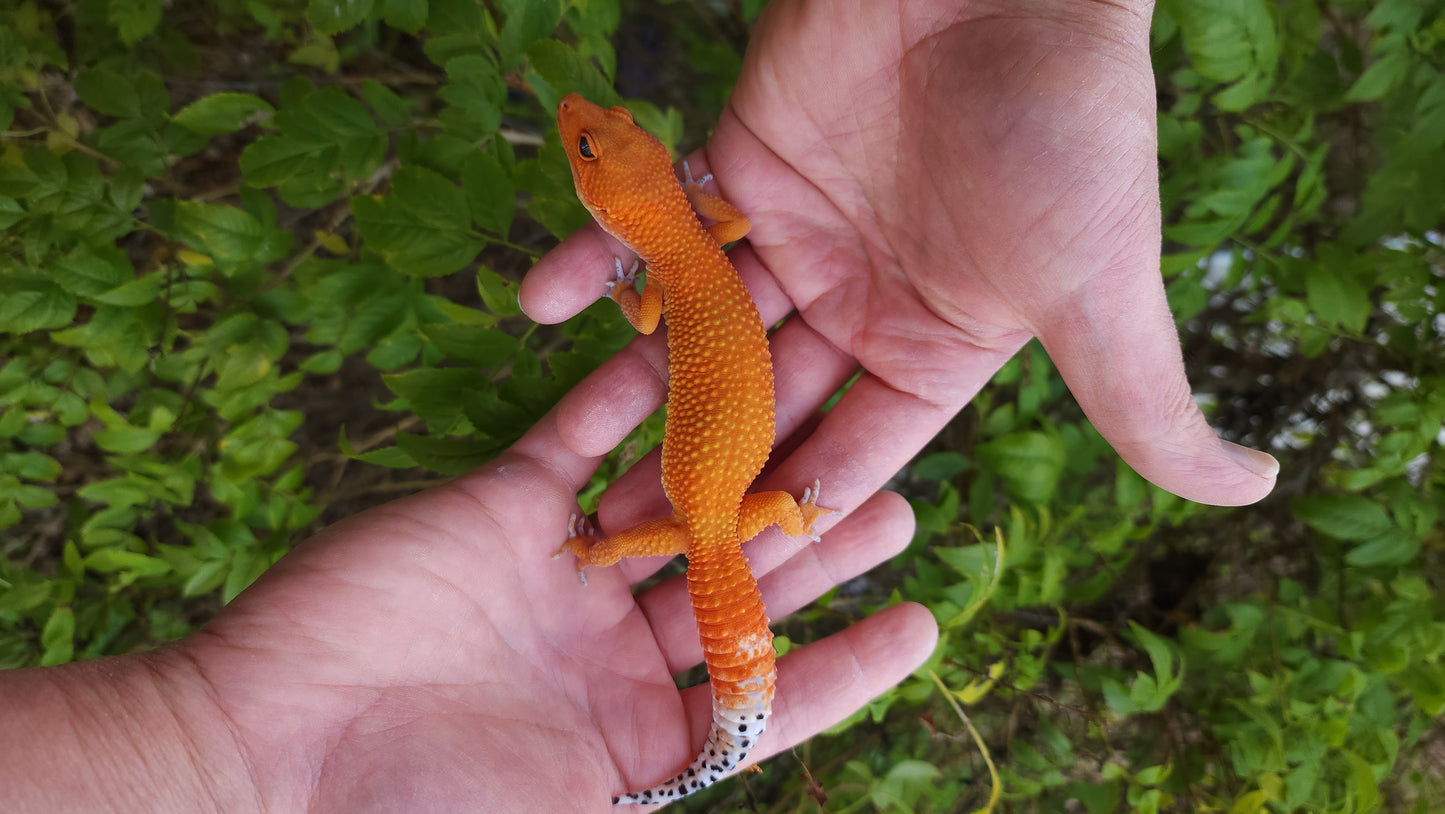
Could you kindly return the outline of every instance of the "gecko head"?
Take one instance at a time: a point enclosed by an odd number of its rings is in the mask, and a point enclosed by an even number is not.
[[[576,94],[568,94],[559,102],[557,117],[559,133],[570,164],[578,197],[605,229],[620,237],[624,236],[618,219],[628,212],[646,212],[656,205],[676,183],[669,154],[659,141],[636,124],[630,112],[624,107],[603,108]]]

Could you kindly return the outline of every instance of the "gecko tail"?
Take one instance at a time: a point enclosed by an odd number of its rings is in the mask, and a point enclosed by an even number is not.
[[[712,785],[730,774],[742,764],[764,730],[770,711],[772,696],[772,685],[768,681],[764,698],[758,698],[762,703],[742,709],[722,709],[715,702],[713,722],[707,742],[692,763],[675,776],[655,787],[612,797],[613,804],[648,804],[663,803],[681,798]]]

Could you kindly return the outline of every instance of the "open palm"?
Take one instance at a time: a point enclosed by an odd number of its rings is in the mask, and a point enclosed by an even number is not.
[[[1159,272],[1160,232],[1152,75],[1148,58],[1148,10],[1107,4],[907,2],[898,5],[793,2],[772,4],[754,34],[739,84],[705,151],[691,165],[717,174],[723,195],[753,219],[748,245],[733,256],[767,316],[795,310],[802,319],[774,336],[775,350],[807,349],[812,376],[840,383],[860,365],[867,373],[830,414],[814,438],[831,449],[830,469],[892,473],[937,432],[1032,335],[1039,337],[1096,427],[1143,476],[1184,497],[1217,504],[1249,503],[1268,494],[1277,467],[1272,458],[1217,439],[1192,400]],[[539,320],[563,319],[597,296],[617,247],[598,229],[581,232],[536,266],[524,286],[522,305]]]
[[[623,786],[651,783],[688,760],[707,724],[710,700],[705,687],[679,694],[670,674],[700,659],[686,595],[674,579],[634,599],[620,571],[600,571],[583,587],[568,562],[551,561],[578,489],[596,463],[565,452],[549,418],[500,460],[445,487],[380,507],[337,524],[287,556],[202,632],[156,658],[188,660],[177,686],[203,686],[237,743],[266,805],[283,810],[581,810],[605,808]],[[776,727],[769,729],[758,758],[813,734],[904,676],[933,646],[933,620],[918,606],[901,606],[784,659]],[[783,614],[900,549],[912,529],[905,502],[885,494],[868,503],[804,557],[783,563],[778,553],[756,559],[769,607]]]

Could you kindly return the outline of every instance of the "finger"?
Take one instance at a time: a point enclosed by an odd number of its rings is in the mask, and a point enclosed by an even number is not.
[[[1279,467],[1274,457],[1218,438],[1194,400],[1186,377],[1176,328],[1165,301],[1162,286],[1149,284],[1132,295],[1086,287],[1071,303],[1067,313],[1041,327],[1040,338],[1089,420],[1143,478],[1186,499],[1217,505],[1241,505],[1255,502],[1270,493]]]
[[[620,259],[625,269],[637,255],[606,232],[594,222],[579,229],[546,254],[524,276],[518,294],[519,305],[530,318],[542,324],[559,323],[575,315],[606,293],[606,283],[614,277],[614,258]]]
[[[835,586],[861,574],[905,549],[915,528],[912,510],[900,495],[880,491],[828,532],[819,544],[802,537],[793,545],[757,545],[749,547],[749,564],[760,583],[768,616],[775,621],[802,607]],[[667,661],[669,673],[676,674],[702,661],[702,653],[684,578],[670,579],[638,595],[637,600]],[[780,535],[773,542],[784,542]]]

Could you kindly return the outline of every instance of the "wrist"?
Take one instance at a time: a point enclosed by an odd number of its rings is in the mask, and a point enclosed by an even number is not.
[[[153,653],[96,660],[57,667],[0,674],[0,755],[7,810],[16,812],[93,811],[195,812],[259,808],[259,802],[241,750],[203,691],[204,685],[179,651],[164,650]]]

